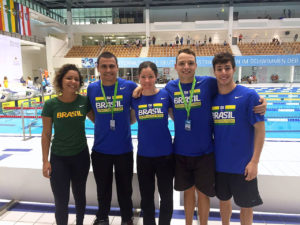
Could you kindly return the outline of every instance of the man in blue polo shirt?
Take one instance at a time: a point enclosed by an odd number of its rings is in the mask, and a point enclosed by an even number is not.
[[[121,225],[132,225],[132,198],[133,154],[133,148],[131,139],[130,120],[130,109],[132,92],[137,86],[134,82],[125,80],[117,77],[118,69],[118,65],[116,56],[109,52],[104,52],[97,58],[97,68],[100,73],[100,81],[92,83],[88,86],[87,94],[95,115],[94,143],[91,156],[94,175],[97,186],[98,204],[99,208],[93,225],[109,225],[108,212],[109,214],[112,195],[112,188],[113,170],[115,175],[117,191],[117,195],[121,213],[122,221]]]
[[[214,123],[215,154],[216,162],[216,194],[220,201],[220,211],[223,225],[230,225],[231,212],[231,197],[233,196],[234,202],[241,208],[240,215],[241,224],[251,225],[253,220],[253,207],[262,204],[257,185],[258,164],[264,141],[265,133],[264,116],[254,113],[252,109],[259,104],[259,96],[254,90],[235,84],[233,77],[235,70],[235,61],[233,56],[229,53],[218,53],[213,60],[213,65],[214,73],[217,79],[218,89],[219,93],[213,101],[212,112]]]

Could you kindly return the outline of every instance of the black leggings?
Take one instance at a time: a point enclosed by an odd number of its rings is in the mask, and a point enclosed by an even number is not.
[[[174,160],[173,155],[158,157],[145,157],[137,155],[137,171],[140,190],[141,198],[141,207],[143,211],[143,225],[156,225],[155,218],[154,191],[155,193],[155,177],[157,180],[157,185],[160,197],[160,202],[159,225],[170,225],[173,212],[173,188],[174,166]]]
[[[72,186],[72,190],[75,202],[76,214],[76,225],[82,225],[83,223],[84,216],[86,204],[86,185],[87,177],[89,172],[90,164],[90,159],[88,147],[81,152],[76,155],[72,156],[59,156],[51,154],[50,160],[52,171],[50,180],[52,191],[54,195],[55,205],[55,216],[57,225],[67,225],[68,221],[68,207],[70,192],[70,182]]]

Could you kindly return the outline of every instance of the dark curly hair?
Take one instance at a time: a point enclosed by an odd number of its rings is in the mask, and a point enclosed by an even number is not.
[[[77,72],[78,72],[79,75],[80,89],[83,85],[83,78],[79,70],[75,64],[66,64],[62,66],[56,74],[54,80],[54,88],[57,93],[61,93],[62,91],[62,81],[64,77],[68,72],[68,71],[73,70]]]

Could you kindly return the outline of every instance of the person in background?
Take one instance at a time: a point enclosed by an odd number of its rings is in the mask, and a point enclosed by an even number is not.
[[[4,76],[4,78],[3,82],[4,88],[8,88],[8,80],[7,76]]]
[[[243,38],[243,35],[241,33],[238,38],[239,43],[241,43]]]
[[[156,39],[155,35],[154,37],[153,35],[152,40],[153,45],[155,45]]]
[[[42,113],[43,128],[41,141],[42,149],[43,171],[43,176],[50,179],[51,188],[54,196],[55,206],[55,216],[57,225],[68,225],[68,207],[70,191],[71,186],[75,201],[76,217],[76,225],[83,225],[86,203],[86,183],[90,165],[90,157],[85,132],[85,125],[86,115],[92,111],[87,97],[79,95],[78,92],[83,84],[83,79],[77,67],[72,64],[65,64],[60,69],[56,75],[54,80],[54,84],[58,97],[53,98],[45,102]],[[51,144],[52,130],[52,125],[54,125],[54,137]]]
[[[176,37],[175,36],[175,41],[176,45],[178,45],[180,40],[178,33]]]
[[[27,88],[34,88],[33,82],[30,76],[28,76],[27,79],[26,84]]]
[[[138,69],[139,79],[142,89],[141,98],[133,99],[132,103],[132,107],[135,112],[135,117],[138,121],[138,141],[137,164],[137,170],[141,199],[141,208],[143,212],[143,225],[155,225],[155,207],[154,202],[155,180],[157,180],[158,191],[160,196],[160,200],[159,225],[170,225],[173,211],[173,186],[174,168],[173,149],[172,138],[168,126],[168,114],[171,110],[171,104],[168,92],[164,89],[159,90],[155,85],[157,79],[158,71],[156,66],[153,62],[147,61],[140,64]]]
[[[296,33],[294,37],[294,42],[296,42],[298,38],[298,33]]]
[[[241,207],[240,214],[240,220],[242,225],[251,225],[253,221],[253,207],[263,204],[258,191],[257,179],[259,158],[264,144],[265,132],[264,116],[254,113],[252,108],[260,104],[258,95],[255,91],[243,86],[236,84],[233,79],[235,68],[235,61],[233,56],[229,53],[220,53],[214,56],[212,63],[214,72],[217,79],[218,89],[218,94],[213,101],[212,112],[214,123],[215,156],[216,160],[216,195],[220,201],[220,212],[222,220],[222,225],[229,225],[232,212],[231,199],[233,197],[235,204]]]
[[[26,82],[23,77],[24,76],[21,76],[20,81],[20,83],[23,85],[21,86],[26,86]]]
[[[208,40],[209,40],[209,44],[213,43],[212,42],[212,40],[211,35]]]

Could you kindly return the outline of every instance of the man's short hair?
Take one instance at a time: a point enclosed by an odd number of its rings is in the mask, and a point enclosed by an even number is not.
[[[194,56],[196,62],[196,55],[194,51],[193,51],[189,48],[183,48],[185,49],[180,49],[178,52],[177,56],[176,57],[176,64],[177,62],[178,56],[182,53],[184,53],[189,54]]]
[[[97,62],[97,67],[99,64],[100,58],[114,58],[116,62],[116,63],[118,67],[118,63],[117,58],[113,53],[109,52],[105,52],[101,53],[98,57]]]
[[[227,52],[222,52],[217,54],[216,54],[213,59],[212,62],[214,71],[215,69],[215,65],[218,64],[224,64],[228,62],[231,62],[232,66],[233,70],[234,69],[236,65],[235,66],[235,61],[234,57],[231,53]]]

